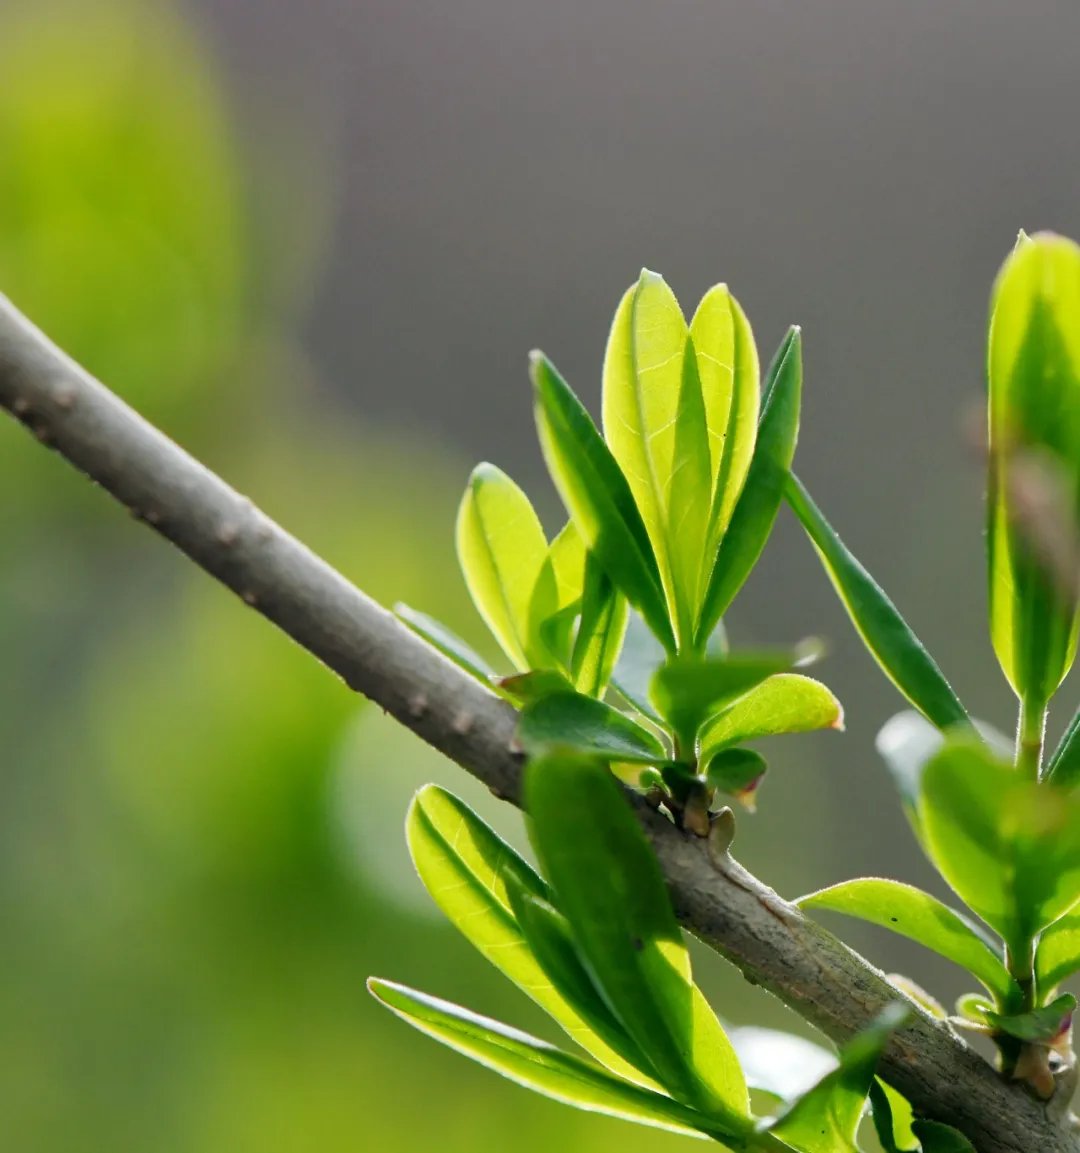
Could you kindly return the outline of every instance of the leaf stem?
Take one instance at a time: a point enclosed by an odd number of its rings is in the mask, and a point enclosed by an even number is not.
[[[1039,779],[1042,761],[1047,711],[1047,702],[1042,699],[1035,699],[1026,696],[1021,699],[1018,720],[1016,741],[1015,762],[1017,769],[1024,775],[1035,782]]]

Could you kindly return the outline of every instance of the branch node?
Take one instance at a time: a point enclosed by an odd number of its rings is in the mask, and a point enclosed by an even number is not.
[[[464,737],[471,731],[475,723],[475,715],[468,711],[459,711],[454,718],[451,727],[452,732],[458,736]]]

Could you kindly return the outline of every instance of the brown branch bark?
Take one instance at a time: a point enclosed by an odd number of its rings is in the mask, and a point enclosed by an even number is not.
[[[518,799],[523,764],[513,745],[515,714],[506,703],[451,664],[235,491],[143,419],[56,348],[0,296],[0,404],[32,432],[342,678],[510,802]],[[679,918],[692,932],[834,1040],[842,1042],[898,996],[880,972],[745,871],[727,855],[711,856],[704,841],[680,832],[662,816],[638,804],[641,819],[662,864]],[[1060,1106],[1041,1104],[1019,1086],[1008,1084],[945,1026],[920,1013],[891,1042],[880,1069],[883,1076],[908,1097],[921,1115],[957,1126],[982,1153],[1075,1153],[1080,1145]]]

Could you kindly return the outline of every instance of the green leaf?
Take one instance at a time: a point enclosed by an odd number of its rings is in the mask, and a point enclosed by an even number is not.
[[[738,743],[778,734],[803,732],[827,728],[843,730],[843,709],[833,694],[820,682],[798,674],[780,673],[769,677],[730,704],[718,715],[707,722],[701,734],[701,756],[703,760],[717,750]]]
[[[585,578],[586,548],[571,520],[563,528],[552,541],[530,604],[530,628],[537,633],[562,670],[569,674],[571,669],[575,622],[580,612]],[[554,588],[554,601],[550,594]]]
[[[925,1120],[915,1120],[912,1124],[912,1131],[920,1141],[922,1153],[976,1153],[975,1148],[964,1135],[952,1127],[942,1123]]]
[[[940,729],[969,722],[968,715],[936,664],[889,599],[867,571],[849,551],[823,516],[798,478],[793,473],[789,478],[785,493],[787,500],[813,543],[829,577],[866,647],[892,682],[917,709]]]
[[[875,1078],[871,1084],[869,1094],[875,1131],[885,1153],[917,1153],[919,1143],[912,1130],[913,1112],[908,1101],[879,1078]]]
[[[794,1103],[769,1129],[772,1133],[802,1153],[857,1153],[855,1137],[878,1061],[892,1034],[909,1016],[909,1008],[897,1003],[887,1007],[871,1024],[841,1048],[838,1067]]]
[[[526,706],[518,726],[518,739],[528,753],[538,753],[555,746],[562,747],[616,761],[649,764],[656,764],[669,759],[669,754],[657,738],[623,713],[596,699],[579,693],[563,692],[545,697]]]
[[[520,706],[539,700],[551,695],[575,691],[572,685],[565,675],[552,669],[541,669],[496,679],[495,688]]]
[[[601,1040],[640,1073],[634,1080],[650,1089],[662,1091],[648,1060],[629,1037],[596,988],[577,952],[566,920],[552,905],[511,883],[508,891],[516,920],[535,958],[557,991]]]
[[[528,1035],[437,998],[380,979],[369,978],[368,990],[395,1014],[420,1031],[516,1083],[562,1103],[584,1110],[683,1134],[699,1135],[708,1122],[692,1111],[662,1095],[622,1082],[591,1062],[570,1055]]]
[[[625,476],[583,406],[547,359],[539,352],[531,354],[531,369],[536,399],[536,417],[541,445],[551,476],[584,542],[609,575],[638,610],[666,650],[673,653],[676,647],[656,557],[644,524]]]
[[[826,909],[873,923],[916,941],[967,970],[1003,1002],[1018,990],[998,956],[979,929],[965,918],[932,896],[910,885],[882,878],[862,878],[838,884],[800,898],[795,903],[805,909],[816,910]]]
[[[394,613],[405,624],[455,664],[488,685],[497,675],[484,659],[464,641],[439,621],[399,601],[394,607]]]
[[[480,953],[548,1013],[576,1043],[612,1070],[633,1080],[641,1080],[637,1070],[606,1043],[554,987],[530,949],[516,921],[511,904],[510,889],[546,900],[550,895],[548,887],[530,866],[455,796],[431,784],[416,794],[405,822],[410,851],[419,876],[439,908]]]
[[[1036,784],[998,760],[983,746],[967,739],[951,742],[932,758],[924,770],[918,810],[927,849],[940,872],[964,901],[1002,936],[1014,951],[1022,951],[1025,942],[1066,912],[1080,897],[1080,801],[1051,786]]]
[[[789,652],[770,653],[743,653],[721,658],[676,657],[660,667],[653,676],[649,695],[658,712],[671,726],[685,744],[691,745],[702,723],[721,707],[746,693],[774,674],[790,668],[798,659]]]
[[[743,1131],[749,1107],[746,1087],[736,1056],[719,1023],[692,982],[689,955],[674,916],[661,870],[631,811],[621,787],[598,761],[566,753],[555,753],[532,761],[525,772],[525,798],[536,848],[587,967],[617,1018],[648,1059],[671,1095],[728,1125],[733,1133]]]
[[[537,614],[531,607],[537,596],[537,585],[542,576],[549,595],[540,598],[554,607],[556,599],[555,581],[544,565],[549,547],[539,521],[527,497],[511,479],[493,465],[481,464],[473,471],[459,509],[456,536],[458,559],[474,604],[512,663],[521,670],[546,666],[551,658],[536,629]]]
[[[1051,1043],[1069,1029],[1077,1003],[1076,997],[1066,992],[1047,1005],[1025,1013],[1010,1015],[1001,1015],[992,1011],[983,1012],[987,1022],[997,1030],[1025,1042]]]
[[[730,1039],[739,1059],[750,1088],[765,1093],[783,1102],[790,1102],[806,1093],[823,1077],[837,1067],[837,1058],[826,1049],[800,1036],[777,1030],[753,1026],[745,1026],[731,1030]]]
[[[1067,913],[1043,931],[1037,945],[1035,968],[1039,993],[1044,996],[1049,993],[1068,977],[1080,969],[1080,911],[1074,910]]]
[[[627,625],[628,607],[626,600],[618,591],[593,555],[589,554],[584,568],[580,623],[572,655],[571,670],[574,681],[579,690],[591,696],[601,697],[606,689],[621,648]]]
[[[1055,750],[1046,765],[1044,778],[1061,788],[1071,790],[1080,785],[1080,708],[1074,714]]]
[[[794,455],[798,435],[802,382],[801,335],[794,326],[788,333],[773,363],[767,388],[769,401],[763,410],[746,479],[712,564],[696,631],[696,643],[700,647],[729,607],[761,554],[774,523]]]
[[[756,440],[759,409],[759,363],[753,334],[745,314],[724,284],[711,288],[701,300],[690,323],[690,336],[696,352],[708,430],[712,480],[712,497],[705,557],[710,565],[744,487]]]
[[[742,748],[724,748],[716,751],[708,760],[703,758],[699,761],[700,771],[709,786],[736,797],[749,809],[754,809],[753,797],[767,769],[766,759],[754,750]]]
[[[988,562],[991,636],[1002,669],[1017,695],[1040,711],[1057,688],[1075,657],[1078,623],[1075,573],[1054,570],[1051,542],[1039,536],[1048,532],[1075,540],[1080,479],[1080,247],[1065,238],[1044,233],[1017,247],[1005,262],[994,288],[988,350],[989,428]],[[1031,509],[1033,490],[1039,490],[1043,522],[1051,518],[1060,523],[1041,525]]]

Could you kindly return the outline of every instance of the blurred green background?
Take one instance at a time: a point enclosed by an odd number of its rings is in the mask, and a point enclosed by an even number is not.
[[[452,515],[474,456],[488,456],[526,484],[554,526],[558,514],[533,441],[524,355],[541,342],[595,407],[603,339],[617,297],[643,263],[662,270],[686,303],[725,278],[749,309],[765,356],[791,320],[805,324],[808,379],[800,468],[845,536],[888,585],[975,711],[1007,728],[1012,708],[985,641],[978,463],[960,433],[965,406],[978,403],[988,282],[1020,225],[1080,233],[1080,160],[1071,141],[1080,14],[1056,4],[839,3],[399,3],[263,0],[0,0],[0,287],[63,347],[385,604],[403,598],[483,643],[452,560]],[[0,1148],[39,1151],[283,1153],[313,1150],[669,1149],[677,1139],[563,1110],[476,1069],[399,1025],[363,992],[369,973],[401,979],[551,1036],[538,1014],[440,921],[409,869],[400,826],[411,791],[428,779],[454,787],[515,838],[517,817],[374,710],[6,421],[0,443]],[[808,550],[786,518],[730,622],[739,643],[828,635],[834,655],[822,672],[848,706],[848,732],[777,744],[758,816],[740,821],[738,855],[789,897],[861,871],[890,874],[936,887],[915,853],[871,748],[874,731],[899,704],[852,638]],[[780,1007],[701,953],[700,976],[729,1020],[797,1026]],[[952,972],[865,928],[852,941],[949,998],[964,990]]]

